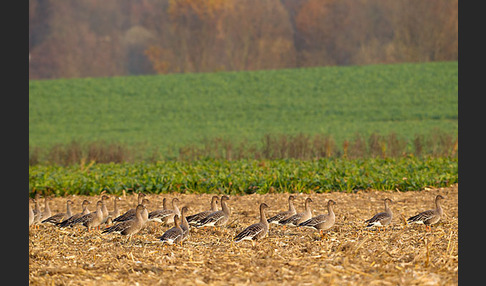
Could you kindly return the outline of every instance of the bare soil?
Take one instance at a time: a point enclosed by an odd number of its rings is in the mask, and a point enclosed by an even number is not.
[[[445,188],[405,192],[389,191],[360,191],[356,193],[337,192],[322,194],[296,194],[295,207],[302,212],[305,198],[312,197],[313,216],[326,212],[327,199],[335,200],[336,223],[322,240],[315,230],[271,225],[269,234],[254,247],[248,240],[235,244],[231,239],[245,227],[259,220],[258,206],[262,202],[269,204],[268,216],[288,208],[288,194],[278,194],[231,196],[228,204],[232,211],[228,226],[221,229],[192,229],[189,238],[181,245],[162,245],[157,238],[169,227],[150,221],[143,230],[129,241],[125,237],[115,234],[101,234],[100,230],[89,232],[83,227],[62,229],[49,225],[29,230],[29,280],[31,285],[256,285],[408,285],[458,285],[458,185]],[[427,231],[423,225],[405,225],[405,219],[421,211],[434,208],[434,198],[438,193],[444,196],[443,206],[445,214],[440,222]],[[394,213],[392,225],[383,231],[366,229],[363,221],[384,209],[383,200],[386,196],[394,201],[391,207]],[[180,206],[188,205],[190,215],[209,208],[211,194],[169,194],[166,198],[178,197],[181,202]],[[53,198],[50,204],[53,213],[64,212],[66,199],[74,200],[74,212],[79,212],[82,200],[89,199],[92,212],[98,197],[71,196],[60,198]],[[119,204],[123,212],[135,206],[136,199],[135,195],[127,195]],[[150,201],[149,210],[161,208],[164,195],[147,195]],[[110,212],[113,207],[112,199],[108,205]]]

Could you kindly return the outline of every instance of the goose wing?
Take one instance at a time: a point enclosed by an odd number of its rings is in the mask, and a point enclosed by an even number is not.
[[[198,222],[196,226],[198,227],[207,226],[214,226],[216,223],[224,218],[224,212],[220,210],[220,211],[213,212]]]
[[[265,230],[264,225],[261,223],[258,223],[251,225],[246,228],[234,237],[234,241],[237,242],[244,240],[250,240],[258,238],[259,234],[262,234]]]
[[[132,219],[135,217],[135,209],[130,209],[123,214],[119,216],[112,220],[114,222],[120,222]]]
[[[66,214],[67,213],[59,213],[42,220],[41,224],[42,223],[50,223],[55,224],[60,222],[65,218]]]
[[[161,236],[157,238],[160,239],[161,242],[171,244],[179,242],[182,238],[183,234],[183,232],[181,228],[173,227],[169,229]]]
[[[268,219],[267,220],[268,223],[275,223],[279,224],[279,222],[288,218],[292,215],[292,212],[288,211],[283,211],[279,213]]]
[[[328,215],[322,214],[324,215],[319,215],[309,219],[303,222],[302,222],[297,226],[312,227],[316,228],[316,225],[323,223],[328,219]]]
[[[407,219],[407,222],[423,223],[432,218],[435,217],[436,213],[434,210],[428,210],[420,213]]]
[[[187,220],[189,224],[194,225],[196,225],[198,221],[199,221],[207,216],[213,212],[209,210],[206,211],[203,211],[193,215],[189,216],[186,217]]]
[[[279,221],[279,224],[286,225],[286,224],[297,225],[299,220],[303,217],[304,213],[298,213],[294,215],[293,215],[286,219]]]
[[[371,218],[364,222],[368,224],[367,227],[371,227],[371,226],[379,224],[379,225],[383,224],[380,222],[386,219],[391,217],[390,216],[388,213],[384,212],[379,212],[381,213],[378,213]]]

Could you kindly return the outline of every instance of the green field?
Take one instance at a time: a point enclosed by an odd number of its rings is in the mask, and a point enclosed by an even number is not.
[[[453,62],[424,63],[338,67],[327,67],[281,70],[161,75],[103,78],[66,79],[29,81],[29,146],[45,148],[58,144],[67,144],[75,140],[82,142],[103,141],[124,144],[144,150],[155,149],[165,154],[174,153],[182,146],[193,144],[197,145],[213,138],[222,138],[236,142],[245,141],[252,144],[260,144],[265,134],[322,134],[331,135],[338,145],[358,133],[368,136],[374,132],[381,134],[395,133],[408,140],[412,140],[416,134],[430,134],[431,130],[439,130],[457,137],[458,127],[458,62]]]
[[[394,190],[406,191],[413,190],[420,190],[426,187],[443,187],[458,183],[458,173],[457,158],[434,158],[422,159],[409,157],[397,159],[367,159],[363,160],[335,159],[326,159],[306,161],[296,160],[242,160],[232,161],[202,160],[190,163],[170,161],[157,163],[119,164],[96,164],[65,167],[55,166],[30,166],[29,171],[29,187],[32,195],[38,191],[64,196],[69,194],[94,195],[106,191],[120,196],[122,190],[151,193],[212,193],[243,194],[277,192],[308,192],[351,191],[361,189]]]

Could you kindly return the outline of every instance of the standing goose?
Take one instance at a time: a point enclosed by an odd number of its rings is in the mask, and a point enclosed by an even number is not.
[[[180,223],[181,228],[183,231],[183,235],[182,240],[184,240],[188,237],[190,228],[190,226],[187,220],[186,215],[188,208],[189,207],[185,206],[181,209],[181,225]]]
[[[30,199],[29,202],[29,227],[33,224],[34,220],[34,211],[33,213],[32,207],[30,203]]]
[[[135,214],[135,208],[133,208],[128,210],[123,214],[118,216],[113,219],[113,223],[128,220],[134,218]],[[138,193],[137,202],[137,206],[140,204],[142,204],[143,199],[146,195],[143,193]]]
[[[211,200],[211,208],[212,209],[203,211],[187,217],[187,222],[188,220],[189,225],[193,225],[193,226],[197,224],[199,220],[203,219],[204,218],[210,214],[214,212],[218,211],[217,206],[217,205],[219,201],[219,197],[217,196],[213,196]]]
[[[301,222],[298,226],[313,228],[314,229],[319,230],[319,234],[323,239],[323,231],[328,229],[332,227],[334,225],[335,221],[335,214],[333,210],[333,205],[336,205],[336,202],[332,200],[328,200],[327,206],[328,214],[322,214]]]
[[[40,195],[38,194],[37,193],[34,200],[35,206],[35,207],[33,211],[34,215],[33,224],[35,229],[38,225],[42,220],[42,212],[40,209],[39,203]]]
[[[142,214],[146,206],[140,203],[135,210],[135,218],[131,220],[127,220],[116,224],[110,227],[105,228],[102,232],[103,234],[110,233],[118,233],[122,235],[128,235],[127,241],[130,240],[132,235],[139,232],[143,228],[145,221]]]
[[[285,211],[282,211],[271,217],[267,220],[269,222],[267,223],[279,224],[279,222],[284,220],[296,214],[296,210],[294,206],[293,201],[295,200],[295,196],[291,195],[290,195],[288,199],[289,208]]]
[[[443,213],[441,202],[444,198],[443,196],[439,195],[437,195],[435,199],[436,209],[428,210],[422,212],[414,216],[408,218],[407,221],[409,223],[413,223],[424,224],[426,228],[427,232],[431,230],[431,225],[432,225],[440,221],[441,217]]]
[[[44,205],[45,203],[44,211],[42,213],[42,217],[41,219],[49,218],[52,215],[50,207],[49,202],[51,199],[51,198],[46,196],[44,199]]]
[[[121,222],[129,220],[135,219],[136,213],[136,208],[135,208],[127,211],[123,214],[119,216],[113,220],[113,223],[117,222]],[[148,214],[147,207],[150,201],[148,199],[144,198],[143,198],[140,203],[146,207],[142,212],[142,217],[146,222],[148,218]]]
[[[393,216],[393,214],[390,208],[389,207],[389,203],[392,203],[392,199],[386,198],[384,200],[385,207],[385,211],[376,214],[371,218],[365,221],[366,224],[367,222],[367,228],[375,226],[380,227],[384,227],[390,224],[392,220]]]
[[[94,228],[98,227],[102,222],[103,221],[103,217],[102,204],[103,206],[102,200],[99,200],[96,205],[97,207],[96,211],[83,216],[78,219],[76,223],[82,223],[87,229],[89,231]]]
[[[180,243],[182,246],[183,236],[183,230],[180,225],[179,215],[176,214],[174,217],[174,222],[175,226],[171,228],[164,232],[162,236],[158,237],[159,240],[163,243],[167,243],[171,245],[175,243]]]
[[[151,221],[156,221],[156,222],[172,224],[174,221],[174,217],[176,214],[180,216],[182,216],[178,207],[179,199],[177,198],[173,198],[172,201],[172,209],[163,209],[155,210],[149,213],[148,216],[148,220]]]
[[[120,216],[120,210],[118,206],[117,202],[121,200],[121,198],[119,197],[114,197],[114,210],[108,212],[108,216],[105,221],[104,223],[107,224],[111,224],[113,223],[113,219],[119,216]]]
[[[75,221],[81,217],[85,215],[90,213],[90,210],[88,209],[88,205],[91,203],[87,200],[83,200],[82,205],[82,212],[80,213],[75,214],[61,222],[55,224],[60,227],[60,228],[70,226],[68,227],[72,227],[75,225]]]
[[[239,242],[245,240],[252,240],[252,245],[255,246],[256,242],[260,239],[264,237],[268,232],[269,224],[267,220],[265,215],[265,211],[268,207],[268,205],[264,203],[261,203],[259,208],[260,210],[260,221],[257,223],[251,225],[246,228],[235,236],[234,239],[235,242]]]
[[[298,213],[293,215],[286,219],[279,221],[279,224],[283,225],[287,225],[298,226],[299,224],[300,223],[309,219],[312,217],[312,212],[310,206],[311,201],[312,203],[312,198],[307,198],[305,201],[305,208],[304,212]]]
[[[196,227],[215,226],[223,226],[228,222],[230,214],[231,214],[230,210],[226,204],[226,202],[230,198],[224,194],[221,198],[221,204],[222,210],[220,210],[213,212],[204,218],[199,221],[196,225]]]
[[[109,200],[109,197],[106,195],[102,195],[101,199],[102,203],[102,213],[103,215],[102,224],[105,223],[108,218],[109,214],[108,207],[107,209],[106,202],[104,202]]]
[[[64,220],[72,216],[71,205],[74,203],[70,200],[67,200],[66,205],[66,212],[64,213],[58,213],[47,218],[42,221],[41,223],[48,223],[55,224],[59,223]]]

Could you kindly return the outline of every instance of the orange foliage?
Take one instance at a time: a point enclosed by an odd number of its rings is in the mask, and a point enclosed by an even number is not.
[[[153,69],[155,70],[157,74],[163,74],[168,73],[169,68],[170,64],[168,61],[164,60],[166,54],[169,54],[169,52],[162,48],[156,46],[150,45],[144,52],[144,53],[148,58],[152,64]]]
[[[232,4],[233,0],[169,0],[169,14],[172,17],[186,16],[193,13],[197,15],[200,19],[213,18],[226,8]]]

